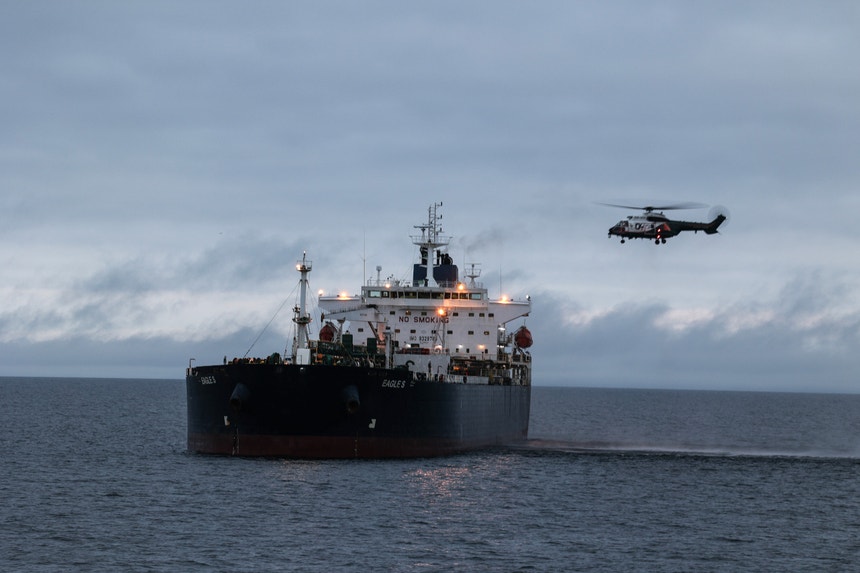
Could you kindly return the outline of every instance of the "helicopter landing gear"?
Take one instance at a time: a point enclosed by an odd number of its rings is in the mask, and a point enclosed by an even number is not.
[[[625,240],[623,239],[621,239],[620,243],[623,244],[625,243]]]
[[[666,239],[664,239],[658,238],[654,241],[656,245],[664,244],[666,243]]]

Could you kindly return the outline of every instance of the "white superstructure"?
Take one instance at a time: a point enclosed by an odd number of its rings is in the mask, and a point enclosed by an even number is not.
[[[369,280],[357,296],[320,296],[318,304],[323,312],[323,318],[341,341],[347,332],[357,345],[377,346],[384,353],[387,367],[405,367],[415,372],[417,377],[450,382],[516,384],[530,384],[530,356],[527,350],[531,343],[530,333],[523,327],[515,334],[507,332],[507,324],[518,318],[528,316],[531,308],[531,300],[489,299],[487,289],[474,279],[480,274],[473,264],[468,274],[469,282],[460,281],[458,269],[445,250],[451,238],[443,236],[437,209],[442,204],[434,204],[428,211],[428,223],[416,227],[421,233],[412,237],[413,243],[419,247],[419,261],[414,264],[412,282],[376,278]]]

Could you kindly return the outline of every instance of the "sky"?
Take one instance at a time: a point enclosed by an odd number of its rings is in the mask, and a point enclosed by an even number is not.
[[[313,262],[312,291],[356,293],[375,272],[406,279],[417,254],[409,238],[434,202],[442,202],[443,230],[453,238],[448,252],[460,265],[477,262],[491,296],[532,297],[533,309],[525,323],[533,333],[534,385],[856,393],[860,388],[860,267],[856,232],[860,190],[860,5],[850,1],[636,1],[234,2],[202,1],[37,1],[0,3],[0,376],[182,378],[191,358],[203,365],[227,357],[282,352],[289,338],[298,277],[294,265],[304,251]],[[606,237],[609,226],[635,211],[606,207],[605,202],[635,205],[687,202],[726,206],[731,218],[716,235],[684,233],[664,245]],[[666,212],[686,220],[707,220],[709,208]]]

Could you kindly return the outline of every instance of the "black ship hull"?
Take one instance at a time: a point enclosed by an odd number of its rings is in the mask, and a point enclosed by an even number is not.
[[[418,380],[409,370],[353,366],[232,363],[227,365],[194,367],[187,372],[188,451],[210,454],[304,458],[394,458],[436,456],[518,442],[527,439],[530,404],[530,385],[481,384],[462,380]]]

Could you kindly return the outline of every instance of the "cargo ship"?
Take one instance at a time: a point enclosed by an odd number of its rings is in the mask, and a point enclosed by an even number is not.
[[[490,299],[486,288],[479,282],[480,268],[471,264],[462,277],[447,250],[451,238],[442,234],[440,207],[436,202],[428,208],[427,222],[416,226],[411,239],[417,250],[410,280],[381,277],[381,266],[356,295],[318,295],[319,328],[317,338],[309,336],[313,319],[308,309],[308,278],[313,266],[305,253],[295,266],[300,275],[298,300],[293,310],[294,335],[283,354],[276,352],[262,358],[236,358],[212,365],[189,365],[186,374],[187,408],[187,449],[192,453],[293,458],[400,458],[439,456],[519,442],[527,439],[530,410],[532,336],[524,322],[531,309],[531,297]]]

